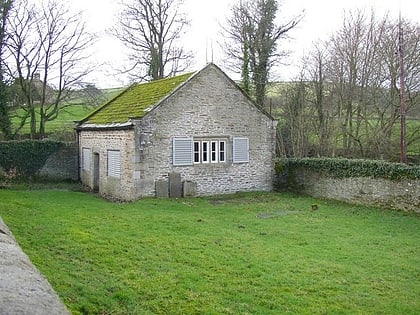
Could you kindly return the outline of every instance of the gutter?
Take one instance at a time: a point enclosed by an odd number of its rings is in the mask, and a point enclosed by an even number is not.
[[[129,122],[123,123],[103,124],[95,124],[85,123],[81,125],[79,125],[74,129],[78,132],[83,131],[93,131],[114,130],[129,130],[134,128],[134,124],[130,121]]]

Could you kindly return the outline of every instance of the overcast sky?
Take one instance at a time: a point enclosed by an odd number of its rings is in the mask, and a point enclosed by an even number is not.
[[[344,11],[359,8],[369,11],[372,7],[379,18],[388,13],[391,17],[398,18],[399,10],[404,17],[420,24],[420,1],[416,0],[280,0],[281,5],[278,16],[285,20],[305,10],[305,17],[299,26],[290,33],[293,38],[280,44],[283,49],[290,50],[289,66],[284,66],[278,69],[276,74],[277,80],[290,80],[296,76],[297,66],[301,56],[310,50],[312,43],[320,39],[326,39],[340,27]],[[101,71],[96,72],[90,79],[99,87],[118,87],[129,83],[125,78],[116,76],[112,71],[112,67],[118,67],[121,62],[125,58],[124,49],[117,40],[109,35],[106,30],[116,22],[116,15],[119,0],[71,0],[71,5],[75,9],[83,11],[88,24],[88,29],[98,34],[98,41],[93,47],[95,60],[106,64]],[[223,55],[217,43],[220,39],[220,29],[219,24],[224,22],[230,13],[230,8],[237,0],[184,0],[186,13],[191,21],[191,25],[185,40],[185,46],[195,52],[195,63],[192,70],[197,70],[203,67],[208,61],[212,61],[219,65],[223,68]]]

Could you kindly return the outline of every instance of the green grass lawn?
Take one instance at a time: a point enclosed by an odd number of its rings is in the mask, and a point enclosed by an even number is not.
[[[221,197],[186,199],[146,199],[133,203],[115,204],[83,192],[59,190],[0,190],[0,213],[24,250],[48,279],[73,314],[420,314],[420,221],[418,216],[372,208],[275,193],[230,195]],[[310,206],[318,203],[318,211],[312,211]]]

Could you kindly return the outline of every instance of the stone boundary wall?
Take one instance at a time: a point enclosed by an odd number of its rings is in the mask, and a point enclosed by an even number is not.
[[[313,171],[300,169],[295,171],[294,177],[296,186],[300,192],[311,196],[338,200],[357,204],[372,205],[392,209],[420,213],[420,180],[410,180],[406,179],[398,181],[379,178],[362,177],[352,178],[341,178],[343,179],[329,177]]]
[[[49,314],[62,315],[71,315],[49,283],[41,274],[31,262],[28,257],[19,246],[8,228],[0,217],[0,314],[5,315],[23,314],[40,315]]]
[[[67,180],[78,181],[78,151],[76,142],[69,142],[67,143],[63,143],[62,147],[56,152],[52,154],[47,160],[44,165],[39,172],[39,174],[41,177],[53,180]],[[1,177],[4,171],[0,166],[0,175]]]
[[[56,152],[51,155],[47,160],[44,166],[40,171],[39,175],[43,177],[48,178],[52,180],[71,180],[78,181],[78,150],[76,142],[70,142],[68,143],[63,143],[62,147]]]

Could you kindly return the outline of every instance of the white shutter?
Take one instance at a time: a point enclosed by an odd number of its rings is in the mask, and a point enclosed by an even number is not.
[[[193,164],[193,142],[192,138],[180,138],[174,137],[173,140],[173,165],[178,166],[194,165]]]
[[[249,139],[247,138],[233,138],[233,163],[244,163],[249,162]]]
[[[121,166],[120,151],[112,150],[108,150],[107,153],[108,174],[108,176],[113,177],[119,178],[120,176],[121,170]]]
[[[91,164],[91,150],[88,148],[83,148],[82,151],[82,169],[85,170],[90,170]]]

